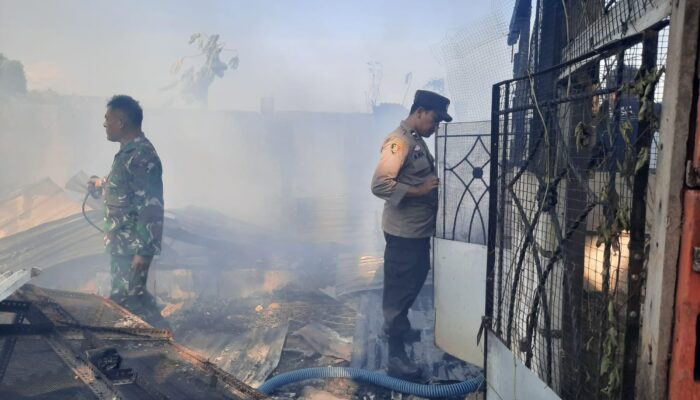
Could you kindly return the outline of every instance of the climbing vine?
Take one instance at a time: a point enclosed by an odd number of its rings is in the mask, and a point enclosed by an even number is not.
[[[637,151],[636,141],[640,140],[643,135],[651,135],[659,126],[658,117],[654,111],[654,91],[664,72],[663,68],[646,71],[640,70],[631,84],[625,85],[621,88],[638,97],[640,106],[636,117],[638,126],[645,122],[648,130],[637,132],[636,138],[632,139],[634,128],[629,118],[622,118],[615,124],[609,124],[605,130],[611,148],[614,141],[614,135],[619,133],[624,145],[622,161],[615,159],[610,148],[603,148],[605,155],[599,165],[608,164],[608,184],[603,187],[598,195],[603,208],[603,219],[596,229],[597,236],[596,247],[604,246],[604,256],[602,269],[603,295],[607,311],[601,327],[602,337],[600,368],[600,376],[606,384],[600,392],[609,399],[617,398],[621,387],[621,364],[619,346],[620,333],[618,327],[619,310],[616,309],[615,296],[617,288],[610,288],[612,269],[612,250],[620,254],[620,236],[630,231],[630,208],[620,198],[616,184],[617,175],[631,188],[633,178],[649,161],[649,147],[642,147]],[[596,129],[581,122],[575,128],[575,136],[577,152],[585,146],[590,146],[591,130]],[[620,263],[618,259],[617,272],[619,274]]]

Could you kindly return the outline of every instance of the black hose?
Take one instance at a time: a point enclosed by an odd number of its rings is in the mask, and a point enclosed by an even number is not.
[[[104,233],[104,230],[100,228],[91,221],[87,215],[85,209],[87,200],[90,195],[90,191],[87,191],[85,195],[83,200],[81,210],[82,208],[82,214],[87,222],[101,233]]]

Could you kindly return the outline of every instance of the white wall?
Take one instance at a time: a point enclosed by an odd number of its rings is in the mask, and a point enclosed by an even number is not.
[[[486,397],[490,400],[515,400],[519,399],[528,400],[555,400],[560,399],[537,375],[523,364],[492,332],[488,331],[488,353],[486,377],[487,385]]]
[[[483,341],[481,349],[476,342],[476,338],[485,309],[486,258],[487,251],[486,246],[434,238],[434,269],[435,339],[436,345],[446,352],[458,358],[481,367],[483,366]]]

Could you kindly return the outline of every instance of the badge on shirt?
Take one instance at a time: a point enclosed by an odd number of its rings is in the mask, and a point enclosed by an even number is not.
[[[419,151],[421,150],[421,146],[417,144],[414,148],[414,151]]]
[[[401,145],[400,143],[396,141],[392,141],[391,143],[390,141],[390,150],[392,154],[396,154],[400,152],[401,150]]]

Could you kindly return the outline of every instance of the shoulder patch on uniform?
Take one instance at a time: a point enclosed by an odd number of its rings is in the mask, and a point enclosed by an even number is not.
[[[396,154],[400,152],[402,147],[401,143],[399,141],[393,140],[389,142],[389,147],[392,154]]]

